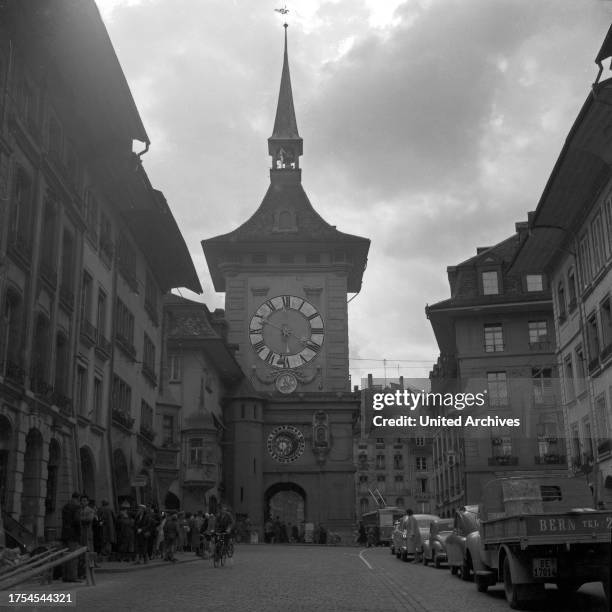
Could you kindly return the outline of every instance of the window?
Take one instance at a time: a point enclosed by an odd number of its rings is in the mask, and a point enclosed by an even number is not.
[[[157,284],[153,276],[150,272],[147,271],[145,289],[145,309],[149,315],[153,323],[156,325],[158,324],[158,311],[157,288]]]
[[[385,469],[385,456],[380,454],[376,456],[376,469]]]
[[[532,376],[534,400],[536,405],[551,405],[554,399],[552,385],[552,370],[549,368],[532,368]]]
[[[380,473],[377,477],[377,482],[381,483],[385,483],[386,481],[386,476],[381,474]]]
[[[605,452],[611,450],[607,443],[609,439],[609,432],[608,419],[605,394],[600,394],[595,400],[595,414],[597,430],[598,450],[599,453]],[[604,452],[603,447],[605,443],[606,449]]]
[[[95,423],[100,423],[102,416],[102,398],[103,386],[102,379],[96,376],[94,377],[92,409],[90,417]]]
[[[22,301],[20,296],[15,292],[9,289],[5,296],[4,306],[2,314],[0,318],[0,372],[23,384],[23,372],[21,368],[22,360],[22,353],[21,348],[23,340],[23,332],[21,323],[22,319]]]
[[[603,233],[601,217],[598,213],[591,225],[592,250],[593,254],[593,258],[594,272],[597,273],[603,265],[605,261],[605,257],[603,249]]]
[[[396,483],[397,482],[400,483],[404,481],[404,476],[400,474],[401,475],[395,475],[394,479]]]
[[[575,363],[575,376],[576,392],[578,395],[584,391],[586,384],[586,375],[585,362],[584,351],[581,346],[576,348],[575,352],[576,356]]]
[[[569,402],[575,398],[574,375],[572,363],[572,355],[567,355],[564,360],[565,384],[566,398]]]
[[[526,288],[528,292],[536,292],[543,291],[544,287],[543,276],[540,274],[532,274],[530,275],[526,275],[525,279],[526,283]]]
[[[359,476],[359,482],[363,484],[368,482],[368,476],[363,474]]]
[[[490,406],[508,406],[508,398],[507,377],[505,372],[487,372],[487,378],[489,401]]]
[[[506,457],[512,455],[512,440],[510,436],[497,436],[492,439],[492,457]]]
[[[394,469],[403,469],[403,458],[401,454],[398,454],[394,455],[393,460]]]
[[[308,252],[310,253],[306,253],[306,263],[320,263],[320,254],[318,253]]]
[[[153,410],[152,406],[145,401],[141,399],[141,415],[140,426],[153,431]]]
[[[202,438],[191,438],[189,441],[189,464],[193,466],[198,466],[203,465],[204,461],[203,451],[204,451]]]
[[[577,302],[577,292],[576,285],[575,272],[573,268],[570,268],[568,272],[568,281],[569,301],[568,308],[570,313],[576,308]]]
[[[418,446],[425,446],[425,438],[423,437],[416,437],[415,440],[415,445]]]
[[[135,350],[133,346],[134,340],[134,316],[125,304],[118,297],[116,308],[116,336],[122,345],[122,348],[127,349],[131,356],[135,357]]]
[[[558,316],[559,320],[562,321],[566,318],[566,305],[565,290],[563,281],[560,281],[557,288],[557,294]]]
[[[92,299],[92,291],[93,281],[91,276],[87,272],[83,272],[83,279],[81,289],[81,326],[85,320],[90,323]]]
[[[586,458],[587,462],[593,460],[594,454],[592,434],[590,421],[589,417],[583,418],[583,426]]]
[[[105,292],[99,288],[98,293],[97,309],[96,322],[98,332],[98,336],[105,337],[106,331],[106,306],[107,298]]]
[[[362,515],[368,511],[369,507],[369,502],[368,498],[361,498],[360,501],[360,512]]]
[[[499,274],[495,271],[482,272],[481,277],[482,281],[483,295],[495,295],[499,294],[498,275]]]
[[[612,314],[610,297],[606,297],[601,303],[600,309],[601,321],[602,352],[603,353],[602,358],[607,358],[611,352],[612,346]]]
[[[144,333],[143,354],[143,372],[150,377],[155,377],[155,357],[156,349],[155,345],[146,332]]]
[[[31,244],[32,236],[32,221],[34,216],[32,210],[32,198],[33,194],[31,181],[27,173],[20,166],[16,171],[13,195],[13,203],[10,210],[9,231],[9,239],[12,245],[16,247],[23,255],[28,256]]]
[[[138,293],[138,284],[136,272],[136,254],[132,245],[127,236],[123,233],[118,236],[117,253],[117,260],[118,268],[127,284],[134,292]]]
[[[416,470],[419,471],[423,471],[427,470],[427,458],[425,457],[421,457],[417,456],[416,459]]]
[[[40,255],[40,263],[41,271],[46,275],[49,280],[54,280],[53,284],[57,282],[56,265],[56,238],[57,216],[56,206],[51,200],[47,199],[44,204],[43,225],[45,229],[42,233]]]
[[[417,479],[417,481],[419,485],[419,492],[422,493],[426,493],[427,491],[427,479],[425,478],[419,478],[421,479]]]
[[[180,355],[176,354],[169,354],[168,358],[169,364],[169,382],[180,382],[182,373],[181,371],[182,359]],[[244,419],[244,413],[242,417]]]
[[[579,257],[581,280],[582,287],[586,287],[590,282],[592,273],[591,254],[588,234],[584,234],[580,241],[579,252],[580,257]]]
[[[174,430],[174,419],[173,415],[168,415],[166,414],[162,416],[162,445],[168,446],[174,444],[175,433]]]
[[[529,344],[537,346],[548,342],[548,334],[547,321],[543,320],[544,321],[532,321],[528,322],[529,340]]]
[[[606,249],[608,256],[612,255],[612,197],[608,197],[604,203],[604,209],[605,225],[607,237]]]
[[[77,403],[77,413],[84,416],[88,416],[87,395],[87,369],[81,365],[77,365],[75,399]]]
[[[263,264],[267,263],[267,254],[265,253],[253,253],[252,256],[252,263],[257,264]]]
[[[102,210],[100,213],[100,235],[99,239],[100,255],[103,262],[109,267],[111,262],[113,252],[112,233],[112,229],[110,219]]]
[[[131,415],[132,391],[130,386],[118,376],[114,374],[113,383],[113,410],[126,415]]]
[[[574,424],[572,424],[570,429],[571,437],[572,461],[575,467],[579,467],[582,463],[581,448],[581,443],[579,433],[578,426],[575,422]]]
[[[69,361],[69,347],[68,340],[63,333],[58,333],[56,336],[55,372],[55,378],[54,385],[56,393],[66,397],[68,393]]]
[[[600,349],[599,330],[598,322],[596,312],[592,312],[587,319],[587,336],[589,360],[589,370],[594,366],[594,361],[598,359]]]
[[[484,324],[484,344],[485,352],[500,352],[504,350],[503,333],[503,329],[501,324]]]

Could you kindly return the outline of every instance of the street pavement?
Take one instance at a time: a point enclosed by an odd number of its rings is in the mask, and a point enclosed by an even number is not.
[[[80,585],[74,589],[78,610],[101,612],[113,610],[178,612],[192,610],[262,612],[291,611],[410,612],[492,612],[509,610],[501,586],[493,588],[486,594],[477,593],[474,583],[460,581],[445,568],[439,569],[398,561],[386,548],[366,549],[343,547],[286,545],[244,545],[236,546],[236,554],[224,568],[214,568],[210,560],[202,560],[189,553],[180,553],[178,562],[173,564],[156,561],[147,565],[109,564],[96,573],[96,587]],[[530,609],[549,612],[606,612],[607,608],[600,583],[584,586],[572,597],[561,597],[555,587],[549,588],[546,602],[535,605]],[[29,590],[42,591],[41,587],[30,586]],[[62,582],[53,584],[55,591]]]

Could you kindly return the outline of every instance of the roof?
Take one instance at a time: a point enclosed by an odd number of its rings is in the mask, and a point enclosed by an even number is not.
[[[369,239],[341,232],[327,222],[316,212],[299,182],[272,182],[259,207],[247,221],[232,232],[201,241],[216,291],[225,291],[225,280],[218,267],[221,257],[233,251],[243,251],[248,248],[260,250],[271,245],[292,245],[292,249],[297,249],[300,244],[313,248],[317,245],[329,248],[342,249],[353,254],[353,268],[349,275],[349,291],[354,292],[359,291],[366,263],[370,243]],[[279,231],[275,221],[280,211],[288,211],[295,219],[295,228],[290,231]]]
[[[513,269],[524,270],[535,268],[548,269],[562,252],[562,247],[565,242],[573,239],[573,232],[595,202],[602,190],[612,178],[611,164],[612,158],[612,79],[608,79],[593,86],[571,128],[529,224],[529,235],[522,245],[513,263]]]
[[[273,133],[270,139],[300,139],[298,131],[294,107],[290,76],[287,47],[287,26],[285,23],[285,38],[283,63],[279,93]]]

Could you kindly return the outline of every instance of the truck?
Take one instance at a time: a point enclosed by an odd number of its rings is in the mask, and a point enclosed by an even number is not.
[[[593,508],[592,494],[586,482],[578,478],[554,476],[512,476],[495,478],[484,485],[479,511],[479,528],[467,536],[465,567],[472,572],[477,589],[481,592],[498,583],[503,583],[506,598],[511,608],[520,609],[526,605],[545,598],[545,583],[554,583],[560,591],[570,594],[587,582],[602,582],[606,598],[610,603],[610,581],[612,509]]]

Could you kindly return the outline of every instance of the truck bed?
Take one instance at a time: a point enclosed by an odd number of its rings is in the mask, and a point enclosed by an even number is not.
[[[612,531],[612,511],[572,510],[564,513],[540,513],[517,515],[492,519],[481,522],[482,543],[485,547],[497,545],[504,543],[518,543],[522,549],[535,545],[550,545],[570,543],[610,543]]]

